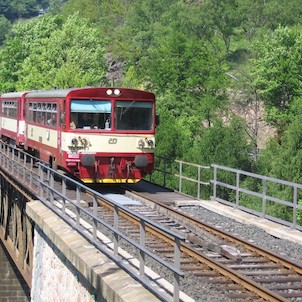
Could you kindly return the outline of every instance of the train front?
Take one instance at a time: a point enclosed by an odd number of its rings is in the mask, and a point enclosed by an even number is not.
[[[97,88],[93,90],[89,90],[70,96],[66,105],[66,130],[62,148],[65,150],[66,169],[85,183],[135,183],[142,179],[145,175],[153,171],[154,159],[156,117],[155,112],[155,99],[153,93],[129,89],[118,88],[112,89]]]

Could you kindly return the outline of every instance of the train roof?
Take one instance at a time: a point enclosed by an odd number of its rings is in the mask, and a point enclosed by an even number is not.
[[[65,97],[72,91],[78,90],[81,88],[71,88],[67,89],[56,89],[48,90],[34,91],[30,92],[27,94],[27,98],[36,98],[45,97],[50,98]]]
[[[64,98],[68,96],[73,97],[104,97],[105,93],[107,96],[107,90],[111,90],[113,91],[117,89],[121,92],[121,94],[128,98],[134,97],[134,96],[143,98],[147,98],[154,97],[154,94],[151,92],[125,88],[101,87],[87,87],[83,88],[79,88],[57,89],[41,91],[32,91],[26,94],[26,98]],[[110,96],[108,93],[108,97]]]
[[[13,92],[3,93],[1,96],[1,98],[20,98],[26,94],[28,93],[28,91],[24,91],[22,92]]]

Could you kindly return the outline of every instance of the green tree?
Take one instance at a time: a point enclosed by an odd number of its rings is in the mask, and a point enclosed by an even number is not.
[[[170,97],[165,97],[160,105],[168,109],[176,117],[182,117],[186,118],[198,115],[200,120],[207,120],[209,125],[220,109],[224,108],[227,103],[224,88],[228,80],[225,74],[227,66],[220,61],[219,57],[213,55],[204,42],[193,37],[189,37],[182,33],[175,33],[171,28],[169,33],[166,29],[166,35],[157,37],[152,48],[149,49],[148,55],[141,60],[141,71],[148,75],[145,79],[147,83],[148,79],[152,84],[152,89],[159,95],[167,95]],[[196,124],[196,128],[201,125]]]
[[[209,40],[217,34],[221,37],[224,43],[227,54],[230,49],[232,36],[235,34],[235,29],[240,25],[241,21],[241,16],[238,12],[238,0],[207,0],[202,2],[200,10],[201,17],[203,21],[205,28],[205,32]]]
[[[80,17],[85,18],[87,18],[91,20],[97,20],[100,16],[100,11],[101,1],[99,0],[88,0],[84,1],[80,0],[71,0],[67,2],[62,6],[62,14],[65,15],[69,16],[75,14],[73,13],[78,13]]]
[[[48,39],[52,32],[56,31],[61,25],[63,21],[59,16],[55,17],[49,17],[45,16],[25,23],[25,21],[14,24],[11,33],[4,42],[3,48],[0,51],[0,91],[4,92],[7,91],[13,91],[17,90],[20,71],[25,60],[31,53],[35,49],[40,47],[41,40]]]
[[[98,30],[94,28],[86,21],[80,18],[76,14],[69,17],[65,22],[58,16],[54,17],[48,16],[39,18],[29,22],[24,22],[17,24],[14,28],[14,35],[6,41],[5,46],[0,53],[0,58],[6,58],[6,61],[1,60],[0,65],[0,77],[4,78],[2,91],[8,87],[14,87],[18,90],[37,89],[45,89],[55,87],[63,88],[77,86],[97,85],[105,83],[105,74],[106,68],[104,52],[104,48],[105,42],[100,37]],[[9,73],[4,67],[9,64]]]
[[[9,32],[11,28],[11,23],[5,16],[1,15],[0,16],[0,45],[2,44],[5,38],[5,37]]]
[[[245,123],[239,118],[236,117],[231,120],[229,125],[226,125],[221,119],[216,119],[211,127],[207,128],[200,128],[200,137],[195,137],[192,148],[188,147],[186,152],[183,157],[183,161],[192,162],[205,166],[208,166],[212,164],[216,164],[237,169],[241,169],[247,171],[251,171],[252,163],[253,161],[250,154],[252,147],[249,143],[248,138],[245,131],[246,127]],[[235,185],[237,183],[233,173],[222,172],[218,175],[220,181]],[[222,187],[217,192],[218,196],[227,200],[232,196],[233,191]],[[211,170],[205,169],[202,172],[202,180],[207,181],[213,177]],[[205,187],[202,189],[204,198],[209,198],[211,191],[210,187]],[[191,170],[191,175],[197,179],[197,168]],[[187,185],[187,190],[190,191],[197,186]]]
[[[268,122],[282,130],[287,123],[291,120],[292,116],[290,109],[292,102],[300,95],[302,80],[302,56],[301,58],[302,44],[301,33],[293,29],[279,27],[275,32],[268,34],[262,39],[255,44],[255,57],[252,61],[252,75],[254,79],[254,85],[259,91],[261,96],[264,100],[267,112]]]
[[[263,157],[263,161],[267,162],[268,158],[271,161],[269,174],[277,178],[295,182],[302,183],[302,139],[301,120],[302,116],[301,112],[294,117],[292,122],[287,128],[284,132],[282,139],[278,148],[272,144],[268,145],[268,150],[264,153]],[[302,102],[300,101],[300,107]]]
[[[1,14],[5,16],[7,18],[9,17],[10,11],[10,0],[0,0],[0,10]]]
[[[1,14],[11,21],[14,21],[20,18],[29,18],[38,15],[39,9],[47,6],[47,0],[14,0],[0,0],[0,8]]]
[[[47,11],[52,15],[54,15],[61,14],[62,10],[62,6],[69,0],[49,0],[49,6],[47,7]],[[74,13],[76,12],[72,12],[72,14]]]
[[[213,163],[244,170],[250,170],[252,161],[251,160],[250,154],[252,147],[248,142],[248,138],[245,130],[246,126],[240,118],[235,117],[231,120],[229,125],[225,125],[221,120],[215,120],[213,127],[201,129],[200,138],[194,140],[193,148],[188,151],[185,158],[190,158],[195,162],[204,165],[209,165]]]

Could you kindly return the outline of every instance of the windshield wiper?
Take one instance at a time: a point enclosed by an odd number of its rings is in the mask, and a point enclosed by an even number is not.
[[[122,110],[121,115],[121,117],[126,114],[136,101],[135,100],[133,101],[129,104],[129,106]]]

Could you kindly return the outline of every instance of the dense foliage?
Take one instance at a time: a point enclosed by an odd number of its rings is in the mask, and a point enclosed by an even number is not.
[[[165,1],[157,0],[86,0],[43,0],[9,1],[1,0],[0,4],[2,15],[0,19],[0,40],[3,44],[0,50],[0,92],[21,89],[41,89],[46,88],[106,84],[106,71],[111,72],[111,81],[118,85],[152,90],[157,95],[157,109],[162,118],[157,133],[157,155],[174,159],[182,159],[206,165],[214,163],[301,182],[302,163],[301,95],[302,37],[301,32],[302,0],[209,0],[199,1],[169,0]],[[276,129],[276,137],[271,138],[263,150],[259,150],[259,117],[262,103],[264,107],[266,123]],[[253,114],[252,119],[246,120],[242,114],[238,115],[234,107]],[[47,13],[35,18],[42,7]],[[119,66],[124,67],[114,73]]]
[[[90,23],[74,14],[70,16],[63,22],[63,18],[56,16],[47,16],[35,19],[30,22],[21,22],[16,24],[13,28],[12,35],[5,40],[3,49],[0,53],[0,76],[3,80],[1,84],[3,90],[21,90],[46,89],[57,87],[64,88],[89,85],[101,85],[105,83],[105,73],[106,71],[104,53],[104,39],[96,39],[99,33]]]

